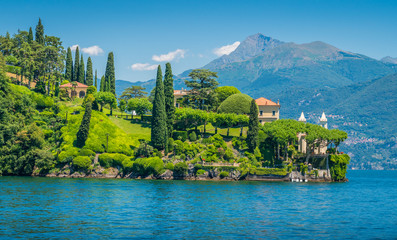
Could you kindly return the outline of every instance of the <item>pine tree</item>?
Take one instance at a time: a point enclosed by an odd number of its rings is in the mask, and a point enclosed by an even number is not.
[[[172,71],[170,63],[166,63],[166,67],[164,79],[164,87],[165,103],[165,107],[167,119],[167,127],[168,137],[172,137],[174,118],[175,111],[174,100],[175,102],[174,97],[173,78]]]
[[[90,123],[92,108],[92,101],[88,100],[86,103],[85,111],[81,124],[77,133],[77,135],[76,146],[81,148],[82,147],[84,146],[89,134]]]
[[[110,52],[108,56],[105,75],[105,82],[106,88],[105,86],[104,91],[107,91],[112,93],[115,94],[115,74],[114,63],[114,59],[113,52]]]
[[[158,67],[155,91],[155,95],[153,103],[152,120],[151,137],[152,145],[159,150],[165,149],[167,145],[167,119],[165,109],[165,103],[164,88],[162,78],[162,74],[160,64]]]
[[[83,56],[82,54],[81,57],[79,68],[78,82],[85,84],[85,70]]]
[[[247,135],[247,139],[246,139],[248,147],[250,152],[251,152],[252,154],[258,145],[258,136],[259,128],[258,111],[258,107],[254,99],[251,102],[250,112],[249,117],[249,122]]]
[[[73,71],[73,77],[72,81],[78,81],[79,75],[79,70],[80,62],[79,64],[80,57],[79,48],[77,45],[75,52],[75,59]]]
[[[32,44],[33,40],[33,34],[31,26],[29,29],[28,39],[28,43],[31,44]]]
[[[71,82],[73,78],[73,64],[72,53],[70,47],[68,47],[67,52],[66,62],[65,79]]]
[[[106,83],[105,82],[105,76],[103,76],[101,77],[100,86],[100,92],[104,92],[105,90]]]
[[[87,61],[86,79],[86,83],[88,86],[92,86],[93,84],[93,75],[92,62],[90,56]]]
[[[97,70],[95,70],[95,85],[96,89],[98,89],[97,82]]]
[[[37,25],[35,31],[36,29],[35,38],[36,42],[42,45],[44,45],[44,28],[41,22],[41,20],[39,17],[39,21]]]

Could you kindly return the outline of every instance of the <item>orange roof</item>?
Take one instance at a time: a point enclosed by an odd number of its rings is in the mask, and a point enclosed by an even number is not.
[[[67,83],[62,85],[61,84],[60,88],[69,88],[73,87],[72,84],[73,83]],[[88,86],[79,82],[75,82],[77,83],[77,86],[75,87],[82,88],[88,88]]]
[[[259,98],[255,100],[257,105],[260,106],[270,105],[271,106],[280,106],[280,105],[272,101],[262,97],[260,98]]]
[[[184,90],[174,90],[174,95],[187,95],[188,91]]]

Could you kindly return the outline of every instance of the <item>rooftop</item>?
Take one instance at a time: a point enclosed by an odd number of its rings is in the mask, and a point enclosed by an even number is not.
[[[259,98],[255,100],[257,105],[260,106],[266,106],[264,105],[273,106],[280,106],[280,104],[278,103],[276,103],[272,101],[262,97],[260,98]]]
[[[77,84],[76,87],[83,88],[87,88],[90,87],[86,85],[79,82],[74,82]],[[71,82],[69,83],[67,83],[60,86],[60,88],[69,88],[73,87]]]

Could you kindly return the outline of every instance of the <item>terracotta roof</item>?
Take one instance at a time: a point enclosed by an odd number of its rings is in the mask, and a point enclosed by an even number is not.
[[[255,100],[257,105],[260,106],[268,105],[273,106],[280,106],[280,105],[272,101],[262,97],[260,98],[259,98]]]
[[[69,88],[73,87],[72,84],[73,83],[67,83],[62,85],[61,84],[60,88]],[[79,82],[75,82],[77,83],[77,86],[75,87],[84,88],[88,88],[88,86]]]
[[[187,95],[188,91],[184,90],[174,90],[174,95]]]

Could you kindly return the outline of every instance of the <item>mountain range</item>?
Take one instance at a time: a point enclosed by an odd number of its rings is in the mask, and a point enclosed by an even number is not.
[[[320,41],[302,44],[283,42],[261,34],[255,34],[245,39],[230,55],[223,55],[202,67],[218,73],[220,86],[235,86],[242,92],[255,98],[262,97],[281,101],[281,117],[297,119],[303,110],[310,121],[316,122],[323,110],[328,116],[331,127],[337,127],[348,132],[350,137],[341,148],[350,153],[352,157],[351,168],[364,169],[397,169],[397,127],[394,123],[397,116],[397,98],[394,93],[397,89],[397,59],[387,57],[377,60],[364,55],[345,51]],[[116,91],[119,96],[123,89],[132,85],[139,85],[145,87],[150,91],[154,86],[154,80],[133,83],[125,81],[116,80]],[[184,82],[191,70],[187,70],[174,78],[174,89],[185,87]]]

